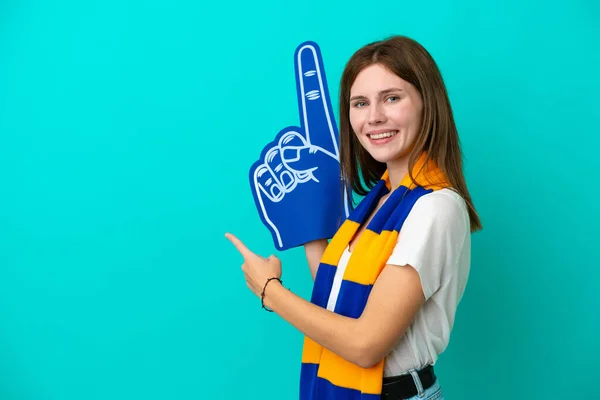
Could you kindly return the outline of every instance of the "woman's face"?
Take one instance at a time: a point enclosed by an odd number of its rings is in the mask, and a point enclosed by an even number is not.
[[[408,157],[420,129],[422,110],[423,105],[421,95],[413,85],[394,74],[380,64],[373,64],[363,69],[357,76],[350,90],[350,98],[349,117],[351,126],[361,144],[375,160],[384,163],[402,160]]]

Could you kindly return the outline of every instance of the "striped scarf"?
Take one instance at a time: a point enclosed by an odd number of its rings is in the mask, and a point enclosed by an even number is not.
[[[412,170],[416,183],[407,174],[373,218],[361,235],[352,253],[344,274],[334,312],[352,318],[359,318],[365,306],[372,287],[394,249],[402,226],[413,206],[420,197],[435,190],[443,189],[450,186],[444,174],[433,160],[428,160],[424,152]],[[302,360],[300,387],[300,400],[341,399],[350,400],[380,399],[384,368],[384,359],[371,368],[362,368],[344,359],[318,344],[305,336]],[[312,294],[311,302],[326,309],[339,260],[357,231],[373,211],[381,198],[390,192],[391,188],[387,170],[376,185],[344,222],[329,244],[320,262]]]

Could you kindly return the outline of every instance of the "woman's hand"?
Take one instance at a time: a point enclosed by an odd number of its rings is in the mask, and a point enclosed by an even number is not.
[[[254,294],[260,297],[268,279],[273,277],[280,278],[282,274],[281,262],[276,256],[272,255],[268,258],[264,258],[255,254],[246,247],[240,240],[230,233],[226,233],[225,236],[235,246],[242,256],[244,260],[242,267],[246,281],[247,286],[251,289]]]

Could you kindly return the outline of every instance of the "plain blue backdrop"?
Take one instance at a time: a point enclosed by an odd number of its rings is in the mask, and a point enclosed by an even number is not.
[[[447,399],[594,398],[597,394],[600,316],[597,178],[599,172],[600,6],[594,1],[412,2],[317,1],[291,2],[197,2],[185,0],[69,1],[3,0],[0,4],[0,400],[193,399],[297,399],[302,335],[280,318],[260,309],[260,301],[247,290],[240,268],[241,258],[222,235],[230,230],[263,256],[276,252],[253,204],[247,170],[282,127],[299,124],[296,101],[293,53],[298,44],[310,39],[320,44],[335,110],[341,73],[348,58],[361,45],[398,33],[420,40],[438,62],[449,91],[465,154],[465,174],[485,229],[473,236],[472,271],[449,347],[436,365]],[[308,299],[312,282],[301,248],[282,253],[285,286]]]

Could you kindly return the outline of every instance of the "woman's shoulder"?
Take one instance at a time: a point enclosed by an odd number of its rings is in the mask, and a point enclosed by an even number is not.
[[[425,209],[431,209],[432,211],[443,212],[467,212],[467,206],[465,201],[459,193],[450,188],[445,188],[427,193],[420,198],[415,205]]]
[[[451,225],[460,228],[466,228],[469,224],[469,217],[467,205],[465,201],[459,193],[452,189],[446,188],[427,193],[417,200],[408,218],[417,220],[421,223],[427,224],[427,222],[445,225]]]

